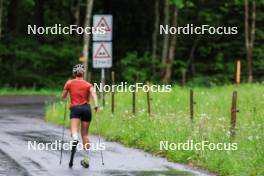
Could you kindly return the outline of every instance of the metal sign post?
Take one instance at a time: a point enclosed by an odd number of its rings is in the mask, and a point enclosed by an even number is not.
[[[101,93],[102,101],[102,105],[104,109],[105,107],[105,94],[104,90],[105,82],[105,70],[103,67],[101,70],[101,82],[103,89]]]

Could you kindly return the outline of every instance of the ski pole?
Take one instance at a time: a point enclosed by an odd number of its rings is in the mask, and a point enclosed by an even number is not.
[[[99,146],[100,146],[101,140],[101,134],[100,136],[101,133],[98,126],[98,119],[96,118],[95,122],[96,120],[96,126],[98,133]],[[104,165],[103,151],[101,149],[100,152],[101,157],[102,165]],[[97,111],[97,110],[96,109],[96,111]]]
[[[63,147],[62,147],[64,142],[64,138],[65,124],[66,119],[67,107],[67,102],[65,99],[65,103],[64,116],[63,124],[62,133],[62,138],[61,143],[62,143],[61,147],[60,158],[60,164],[61,166],[62,159],[62,155]]]

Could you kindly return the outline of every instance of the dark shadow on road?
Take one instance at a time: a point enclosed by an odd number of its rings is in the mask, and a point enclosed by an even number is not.
[[[1,150],[0,151],[0,176],[16,176],[14,175],[21,176],[32,176],[22,167],[14,160]]]

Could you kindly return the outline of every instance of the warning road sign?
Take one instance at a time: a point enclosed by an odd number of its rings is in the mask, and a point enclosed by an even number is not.
[[[93,67],[96,68],[108,68],[112,67],[112,43],[110,42],[93,42]]]
[[[105,33],[103,34],[97,33],[99,34],[93,34],[93,41],[111,41],[112,39],[112,15],[94,15],[93,18],[93,27],[97,28],[100,27],[104,27],[105,31]]]
[[[101,43],[99,46],[99,48],[97,49],[94,57],[98,59],[99,58],[107,59],[111,57],[109,53],[104,44],[105,43]]]
[[[94,26],[99,28],[104,27],[105,29],[105,31],[110,32],[111,30],[108,23],[105,18],[106,17],[102,16],[97,24],[97,26]]]

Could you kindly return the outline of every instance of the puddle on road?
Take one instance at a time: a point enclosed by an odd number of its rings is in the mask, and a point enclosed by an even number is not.
[[[53,143],[56,141],[60,141],[61,140],[61,136],[54,132],[55,133],[44,131],[27,131],[22,133],[18,132],[6,132],[9,134],[18,137],[22,140],[26,142],[30,141],[32,142],[36,141],[37,144],[42,143],[42,144]],[[60,148],[56,148],[56,150],[47,150],[51,153],[58,156],[60,155]],[[75,157],[79,157],[83,156],[83,153],[81,152],[76,152]],[[64,152],[67,156],[68,155],[72,152],[69,150],[63,150],[63,154]],[[64,139],[65,140],[64,143],[68,143],[71,142]],[[57,147],[59,147],[58,145]]]
[[[15,105],[1,105],[0,103],[0,110],[2,115],[4,116],[8,116],[12,115],[17,116],[22,116],[20,115],[30,118],[34,118],[43,119],[44,115],[44,108],[43,104],[35,104],[19,105],[21,104]]]
[[[109,175],[110,176],[191,176],[194,175],[188,172],[185,172],[176,170],[160,171],[122,171],[114,170],[110,170],[102,173]]]
[[[27,131],[22,133],[18,132],[6,132],[9,134],[18,137],[24,141],[27,142],[29,141],[34,142],[34,140],[37,144],[42,143],[42,144],[53,143],[56,141],[60,141],[62,137],[54,133],[45,131]],[[57,150],[50,150],[48,151],[56,155],[59,155],[60,151],[60,148],[55,149]],[[69,154],[71,152],[68,150],[63,150],[63,153]],[[77,152],[75,156],[83,156],[81,153]],[[66,143],[70,143],[67,140],[63,142]]]
[[[6,125],[10,124],[14,124],[14,123],[18,124],[18,122],[16,122],[16,120],[9,118],[4,117],[0,117],[1,123],[2,124],[8,124]]]
[[[30,169],[33,170],[34,170],[35,173],[39,175],[43,175],[44,172],[45,176],[47,174],[47,170],[46,170],[43,168],[42,167],[40,164],[30,158],[26,157],[25,157],[23,161],[24,163],[28,165],[32,165],[34,169]]]
[[[22,133],[18,132],[8,132],[8,134],[18,137],[20,137],[22,140],[27,141],[36,141],[38,143],[50,143],[55,141],[56,140],[60,140],[61,138],[61,137],[55,134],[50,133],[46,131],[27,131]]]
[[[50,143],[54,143],[54,141],[62,140],[61,139],[61,137],[55,134],[49,133],[51,132],[43,131],[27,131],[23,133],[17,132],[6,132],[9,134],[17,137],[21,139],[26,142],[30,141],[32,142],[36,142],[38,144],[40,143],[45,144]],[[57,150],[50,150],[51,153],[58,154],[58,153],[60,150],[58,147]],[[68,152],[70,151],[65,151]]]
[[[0,176],[5,176],[10,175],[10,176],[14,175],[25,176],[30,176],[30,174],[14,160],[1,150],[0,151]]]

